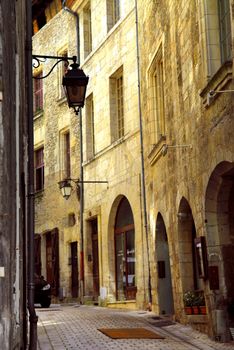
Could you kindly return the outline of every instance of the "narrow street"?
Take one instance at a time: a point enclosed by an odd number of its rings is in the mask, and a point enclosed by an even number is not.
[[[176,350],[223,350],[234,349],[234,342],[226,344],[212,341],[205,335],[193,330],[188,326],[184,326],[173,322],[165,317],[158,317],[156,314],[145,311],[136,311],[116,310],[94,306],[81,306],[77,304],[58,305],[54,304],[48,309],[36,309],[39,318],[38,323],[38,349],[43,350],[61,350],[66,349],[73,350],[77,349],[88,350],[116,350],[122,349],[126,350],[137,349],[141,350],[145,349]],[[156,333],[165,339],[113,339],[105,335],[97,329],[101,328],[143,328]]]

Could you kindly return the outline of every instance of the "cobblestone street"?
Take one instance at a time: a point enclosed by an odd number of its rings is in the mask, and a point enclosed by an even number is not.
[[[49,309],[35,309],[39,317],[38,326],[38,349],[43,350],[61,350],[65,349],[74,350],[76,349],[89,350],[93,349],[98,350],[118,350],[123,349],[128,350],[137,349],[141,350],[145,349],[176,350],[225,350],[234,349],[234,342],[226,344],[215,342],[211,340],[205,335],[193,330],[188,326],[184,326],[177,323],[172,322],[166,318],[159,318],[156,314],[144,311],[137,311],[115,310],[93,306],[67,305],[57,305],[53,304]],[[98,328],[125,328],[145,328],[154,332],[164,337],[164,339],[112,339],[100,332]]]

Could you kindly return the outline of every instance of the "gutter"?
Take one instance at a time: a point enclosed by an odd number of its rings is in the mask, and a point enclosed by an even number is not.
[[[141,177],[142,187],[141,185],[142,192],[143,204],[144,220],[144,224],[146,240],[147,252],[148,274],[148,308],[151,312],[152,304],[152,296],[151,273],[150,260],[149,241],[148,224],[147,215],[146,192],[145,178],[144,157],[144,150],[143,127],[142,119],[141,100],[140,77],[140,69],[139,46],[138,23],[138,13],[137,0],[135,0],[136,26],[136,35],[137,57],[137,62],[138,84],[138,105],[139,115],[140,137],[140,142],[141,164]]]
[[[37,350],[37,324],[38,318],[35,311],[34,304],[34,291],[35,287],[34,276],[34,141],[33,118],[33,98],[32,75],[32,0],[27,0],[26,5],[26,45],[26,83],[27,109],[27,129],[28,145],[27,153],[28,151],[27,178],[27,196],[26,201],[27,231],[27,238],[28,258],[27,262],[28,268],[28,299],[29,321],[30,325],[29,344],[29,350]]]
[[[84,288],[84,232],[83,218],[84,208],[84,187],[83,180],[84,182],[83,160],[83,144],[82,121],[82,111],[80,108],[79,113],[80,121],[79,119],[80,141],[80,180],[79,184],[80,188],[80,293],[81,301],[83,304]],[[76,21],[76,25],[77,45],[77,62],[79,66],[80,64],[80,47],[79,24],[79,17],[78,13],[74,12],[70,8],[66,7],[66,0],[62,0],[62,8],[69,13],[75,17]]]

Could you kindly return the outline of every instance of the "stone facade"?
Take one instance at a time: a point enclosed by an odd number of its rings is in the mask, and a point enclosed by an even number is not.
[[[170,299],[174,306],[175,317],[182,322],[191,322],[194,326],[207,332],[218,340],[226,340],[230,338],[228,327],[233,326],[233,267],[233,194],[234,148],[233,133],[234,129],[233,116],[233,42],[229,17],[233,26],[233,1],[223,2],[219,10],[217,1],[139,1],[139,37],[141,68],[141,96],[144,125],[144,150],[148,214],[151,244],[153,308],[161,314],[166,308],[163,293],[170,289]],[[187,290],[204,290],[208,315],[190,316],[185,315],[183,297]],[[226,6],[228,35],[227,46],[228,56],[222,50],[219,18],[222,5]],[[207,259],[208,266],[199,265],[199,255],[196,251],[194,239],[201,236],[205,238],[207,248],[201,249],[205,254],[201,259]],[[159,276],[157,269],[162,259],[171,273],[163,277]],[[163,254],[157,248],[163,244],[165,249]],[[225,93],[219,93],[220,90],[232,90]],[[161,97],[164,110],[160,109]],[[196,249],[201,252],[200,242]],[[162,92],[157,92],[158,83]],[[199,271],[200,268],[208,271]]]
[[[82,67],[90,79],[86,94],[88,102],[91,97],[93,105],[93,117],[94,131],[91,130],[89,105],[86,103],[84,110],[84,126],[83,130],[84,140],[84,179],[91,181],[107,181],[109,184],[101,183],[85,184],[84,191],[84,228],[85,232],[84,255],[86,260],[85,269],[86,286],[85,293],[86,298],[92,298],[93,294],[95,256],[94,245],[92,238],[92,224],[96,219],[97,225],[99,265],[99,287],[102,292],[99,297],[99,301],[113,307],[125,304],[125,307],[144,307],[148,302],[147,291],[148,275],[145,234],[142,216],[141,167],[138,98],[136,35],[134,1],[120,2],[118,10],[119,19],[111,17],[111,1],[100,1],[78,2],[74,5],[74,10],[78,10],[80,21],[81,45],[81,59]],[[117,255],[123,253],[115,251],[117,244],[115,231],[118,209],[124,199],[127,199],[132,211],[134,226],[134,254],[135,276],[137,291],[135,296],[126,290],[121,297],[117,284],[118,264]],[[114,85],[122,78],[123,100],[123,127],[121,131],[117,119],[116,110],[118,102]],[[92,49],[87,57],[85,51],[85,30],[87,7],[91,5],[91,24]],[[93,131],[94,135],[94,141],[93,150],[89,151]],[[126,269],[123,263],[120,268]]]
[[[99,1],[85,2],[75,1],[72,10],[78,12],[80,27],[80,51],[81,67],[90,78],[87,90],[86,106],[82,112],[83,128],[83,164],[84,180],[95,183],[84,183],[84,271],[85,279],[84,293],[80,288],[78,297],[103,304],[110,303],[113,307],[122,303],[132,308],[145,306],[148,302],[147,291],[148,275],[145,234],[142,219],[141,168],[138,100],[136,35],[134,2],[121,3],[117,14],[111,6],[111,2]],[[36,205],[35,232],[40,236],[40,250],[38,263],[41,267],[41,273],[48,278],[47,235],[57,229],[59,240],[59,288],[57,294],[60,299],[72,297],[70,255],[70,244],[74,241],[78,242],[78,254],[82,252],[80,237],[79,214],[80,208],[75,193],[66,203],[60,194],[57,183],[65,176],[61,169],[61,143],[58,135],[65,129],[70,130],[71,150],[71,178],[79,178],[79,121],[73,112],[69,112],[64,98],[59,99],[59,68],[43,81],[43,111],[39,110],[34,117],[35,151],[44,146],[44,189],[36,194]],[[75,20],[71,13],[63,10],[56,15],[33,36],[34,54],[54,55],[66,48],[68,56],[76,55]],[[121,287],[117,298],[116,284],[115,235],[116,217],[120,203],[125,203],[129,211],[129,226],[122,239],[126,242],[131,239],[126,237],[135,234],[131,249],[124,248],[124,254],[130,254],[132,272],[128,271],[129,285],[128,292]],[[119,104],[117,94],[122,103],[121,130],[117,131],[119,127],[117,117]],[[68,227],[68,213],[74,213],[76,218],[74,226]],[[48,72],[52,64],[46,62],[42,64],[43,74]],[[33,71],[36,77],[41,71],[41,66]],[[82,255],[79,259],[79,268],[82,269]],[[123,272],[122,281],[127,278]],[[118,92],[116,87],[117,80],[119,85]],[[119,296],[122,292],[129,295]],[[98,16],[103,11],[103,17]]]
[[[57,279],[53,294],[61,299],[72,297],[72,286],[71,277],[72,273],[71,260],[71,243],[79,245],[79,200],[74,190],[69,201],[64,200],[59,189],[58,182],[65,177],[65,162],[66,154],[65,135],[69,133],[70,170],[70,178],[79,179],[79,120],[73,111],[69,111],[61,84],[64,64],[62,61],[46,79],[42,79],[43,101],[42,108],[34,113],[34,138],[35,152],[43,147],[44,151],[44,186],[35,194],[35,231],[39,243],[37,258],[37,272],[42,274],[50,280]],[[69,13],[61,10],[33,36],[33,53],[39,55],[62,56],[66,52],[69,57],[77,54],[75,21]],[[56,61],[48,59],[34,70],[34,76],[40,74],[46,75]],[[48,249],[53,249],[52,256],[56,261],[51,267],[51,262],[48,258]],[[55,248],[47,242],[51,239],[54,241]],[[54,240],[50,235],[55,236]]]

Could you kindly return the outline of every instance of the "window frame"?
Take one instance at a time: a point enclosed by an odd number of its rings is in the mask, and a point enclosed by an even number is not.
[[[109,78],[109,85],[110,103],[111,133],[111,142],[114,142],[118,140],[123,138],[125,134],[124,109],[124,76],[123,65]]]
[[[65,93],[64,88],[61,82],[62,82],[63,77],[67,71],[69,65],[68,61],[63,61],[59,63],[58,68],[58,97],[59,99],[63,99],[65,97]],[[58,51],[58,56],[67,57],[68,57],[68,48],[66,47],[65,46],[62,50]]]
[[[40,72],[34,75],[33,84],[33,113],[36,114],[42,111],[43,111],[43,102],[44,104],[43,97],[43,79],[37,79],[40,78],[43,76],[43,72],[41,70]]]
[[[91,6],[91,2],[89,1],[83,10],[83,31],[84,49],[84,60],[92,51],[92,17]]]
[[[95,156],[96,149],[95,148],[95,129],[94,110],[94,104],[93,93],[91,93],[86,99],[85,107],[86,119],[86,150],[87,160],[90,159]]]
[[[109,31],[120,19],[120,1],[118,0],[107,0],[106,4],[107,12],[107,31]]]
[[[44,190],[44,166],[45,168],[44,161],[44,146],[42,146],[34,150],[34,167],[35,185],[35,192],[39,192]],[[41,156],[40,154],[41,152]]]
[[[166,117],[165,110],[165,96],[164,87],[165,83],[164,76],[164,67],[163,50],[163,46],[161,42],[157,49],[148,71],[148,80],[149,102],[149,130],[150,142],[152,146],[157,145],[161,140],[165,140],[166,129],[166,125],[165,118]]]
[[[65,130],[60,131],[60,176],[61,180],[65,179],[69,179],[71,176],[71,134],[69,129],[65,129]]]

